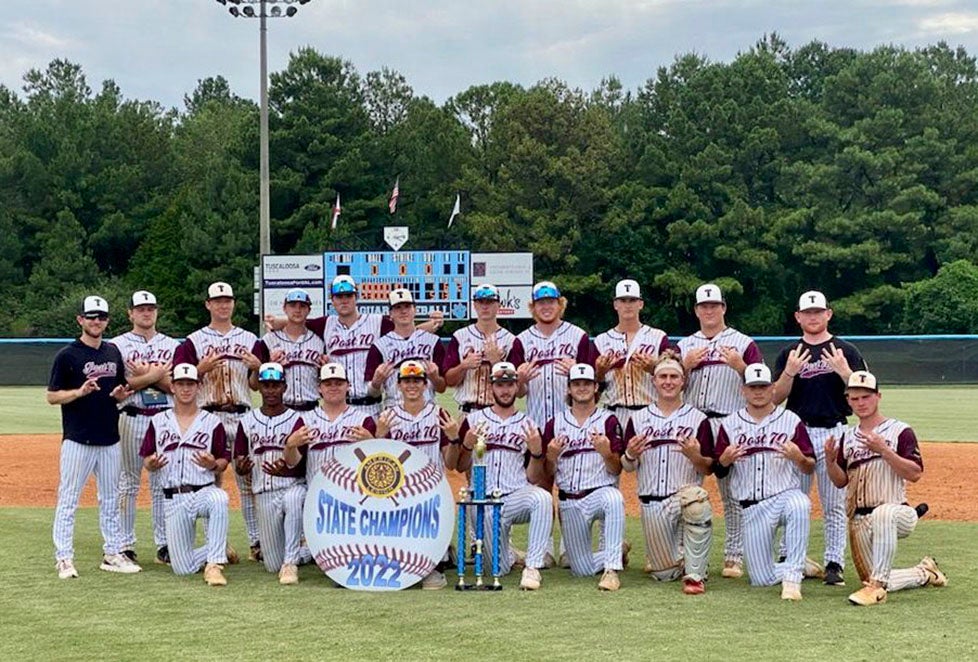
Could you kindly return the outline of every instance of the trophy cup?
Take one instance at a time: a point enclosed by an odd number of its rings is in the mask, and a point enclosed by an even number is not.
[[[503,586],[499,583],[500,557],[501,509],[503,504],[498,490],[494,490],[490,496],[486,496],[486,472],[485,459],[486,443],[484,434],[477,430],[477,441],[473,450],[473,460],[471,489],[461,488],[458,503],[459,513],[457,527],[457,559],[458,581],[455,590],[501,590]],[[475,545],[474,564],[475,584],[466,584],[465,575],[465,549],[466,513],[468,508],[475,508]],[[493,579],[491,584],[483,583],[484,559],[485,512],[487,507],[491,508],[492,528],[491,570]]]

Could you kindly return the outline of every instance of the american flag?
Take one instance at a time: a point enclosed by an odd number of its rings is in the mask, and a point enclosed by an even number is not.
[[[335,204],[332,209],[331,224],[331,229],[335,230],[337,226],[337,222],[341,212],[340,196],[338,192],[337,194]]]
[[[399,177],[395,180],[395,185],[392,192],[389,202],[389,210],[391,214],[395,214],[399,195]]]

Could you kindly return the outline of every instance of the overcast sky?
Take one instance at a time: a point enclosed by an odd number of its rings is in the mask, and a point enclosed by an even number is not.
[[[944,40],[978,55],[978,0],[311,0],[294,18],[269,20],[269,71],[284,69],[289,52],[304,45],[352,61],[361,74],[387,66],[402,73],[415,90],[440,102],[472,85],[502,80],[528,85],[549,76],[589,90],[610,74],[616,74],[628,88],[637,88],[677,54],[692,51],[726,62],[768,32],[776,31],[795,48],[816,38],[831,45],[870,49],[881,44],[922,45]],[[200,78],[224,74],[237,95],[258,97],[258,20],[232,17],[216,0],[3,0],[0,18],[0,83],[21,92],[23,74],[31,68],[43,68],[55,57],[81,64],[91,87],[97,91],[103,79],[114,79],[128,98],[149,99],[182,108],[184,95],[192,91]]]

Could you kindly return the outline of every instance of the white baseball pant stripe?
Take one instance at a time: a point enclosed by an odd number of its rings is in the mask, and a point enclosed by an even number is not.
[[[250,546],[255,546],[259,541],[258,525],[254,495],[252,488],[251,471],[243,476],[233,470],[233,459],[232,468],[241,499],[241,510]],[[239,420],[245,415],[226,412],[215,412],[216,416],[221,420],[224,425],[230,449],[232,448],[237,432]]]
[[[194,574],[202,569],[206,563],[227,564],[227,537],[229,521],[227,492],[215,486],[208,486],[196,492],[183,494],[175,494],[172,499],[165,499],[165,522],[171,566],[176,575]],[[205,520],[205,546],[194,547],[198,518]]]
[[[680,501],[677,493],[664,500],[641,504],[641,519],[645,540],[647,558],[653,570],[651,574],[657,581],[671,581],[679,578],[682,573],[682,559],[680,525]]]
[[[121,412],[119,426],[120,435],[121,469],[119,487],[119,500],[121,524],[121,537],[120,544],[122,549],[135,549],[136,541],[135,523],[136,519],[136,502],[141,480],[143,461],[139,453],[151,416],[130,416]],[[149,481],[154,542],[157,548],[166,545],[165,526],[165,508],[162,489],[157,472],[148,472]]]
[[[571,567],[572,574],[576,576],[591,576],[605,570],[621,571],[622,567],[622,542],[624,534],[625,513],[623,496],[617,488],[608,486],[600,488],[580,499],[567,499],[559,502],[562,538]],[[604,521],[606,547],[592,553],[592,526],[595,521]]]
[[[89,476],[95,473],[99,506],[99,525],[104,542],[103,551],[108,555],[120,552],[120,528],[118,498],[118,487],[121,461],[119,445],[103,446],[84,445],[66,438],[62,443],[60,455],[60,473],[57,504],[54,516],[53,533],[56,560],[73,559],[74,555],[73,539],[75,515],[81,493]]]
[[[513,559],[510,553],[510,535],[513,524],[529,523],[526,556],[526,567],[539,569],[543,567],[548,543],[552,544],[553,514],[552,496],[541,488],[529,485],[504,496],[500,517],[500,574],[505,575],[510,572]],[[492,525],[492,508],[486,506],[484,521],[485,530],[483,552],[485,558],[490,560],[493,540]],[[476,508],[471,506],[466,509],[474,513]],[[491,571],[491,562],[483,566]]]
[[[815,473],[819,499],[823,515],[825,547],[824,564],[834,562],[844,567],[847,527],[846,504],[846,489],[835,487],[828,475],[825,462],[824,445],[829,436],[834,436],[837,441],[841,440],[844,426],[840,424],[833,428],[806,427],[814,449],[816,458]],[[810,494],[812,474],[801,474],[800,490],[806,494]]]
[[[805,558],[810,530],[810,519],[811,503],[807,495],[796,489],[790,489],[743,509],[743,525],[745,537],[745,558],[750,584],[757,586],[770,586],[782,581],[801,582],[803,577]],[[784,562],[775,563],[773,557],[773,540],[778,525],[784,525],[784,541],[787,549]]]
[[[262,552],[265,568],[270,572],[278,572],[284,563],[299,565],[301,558],[301,541],[303,530],[303,510],[307,490],[305,484],[296,484],[286,488],[256,494],[259,535],[262,543]]]
[[[742,511],[738,500],[734,499],[730,487],[730,475],[722,478],[717,478],[718,489],[721,497],[723,507],[725,528],[724,537],[724,561],[743,562],[743,542]],[[715,440],[718,433],[721,417],[710,418],[711,429]]]
[[[882,504],[874,509],[870,515],[854,517],[850,524],[851,550],[854,564],[861,578],[879,582],[890,591],[895,591],[923,586],[927,584],[927,573],[921,568],[893,569],[892,566],[896,555],[898,539],[907,537],[914,531],[918,518],[916,511],[910,506],[899,504]]]

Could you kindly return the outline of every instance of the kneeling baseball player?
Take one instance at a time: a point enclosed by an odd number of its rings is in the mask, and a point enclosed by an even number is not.
[[[621,471],[621,456],[625,449],[618,420],[609,410],[597,407],[598,387],[593,367],[584,363],[576,363],[568,371],[568,407],[557,410],[557,414],[547,422],[543,436],[546,447],[546,466],[548,474],[554,476],[558,489],[559,511],[562,534],[571,571],[575,576],[592,576],[603,571],[598,587],[602,590],[615,591],[620,588],[619,574],[623,566],[622,554],[625,516],[623,496],[616,485]],[[595,521],[604,521],[605,546],[597,552],[592,552],[592,526]]]
[[[812,474],[815,466],[815,456],[805,427],[796,414],[773,403],[774,388],[770,370],[765,364],[755,363],[745,369],[743,390],[747,403],[745,407],[721,419],[714,451],[717,461],[713,467],[718,478],[730,474],[730,491],[743,508],[744,549],[750,585],[761,586],[782,585],[781,599],[797,601],[802,599],[800,585],[804,576],[817,576],[822,569],[805,557],[810,531],[811,504],[808,496],[800,490],[801,474]],[[776,564],[773,559],[773,539],[778,525],[784,525],[785,558]]]
[[[225,563],[237,563],[237,555],[227,545],[228,521],[228,497],[226,492],[215,484],[215,478],[225,470],[230,459],[224,426],[217,416],[198,407],[198,371],[193,364],[179,364],[173,369],[172,388],[174,399],[174,408],[152,416],[140,451],[146,470],[156,473],[164,497],[165,529],[171,567],[176,575],[189,575],[204,569],[204,581],[210,586],[222,586],[228,583],[222,572]],[[206,544],[195,549],[196,524],[198,519],[206,520]]]
[[[504,576],[510,572],[514,558],[509,552],[510,531],[514,523],[529,523],[528,544],[520,585],[523,590],[537,590],[541,584],[540,570],[543,566],[548,544],[552,540],[553,512],[552,494],[533,484],[545,478],[545,457],[540,431],[524,413],[516,410],[515,404],[519,387],[517,370],[511,362],[497,362],[491,367],[490,380],[494,406],[470,412],[461,426],[459,433],[461,441],[456,469],[465,474],[472,465],[472,450],[480,437],[485,440],[486,490],[488,495],[498,490],[504,503],[501,512],[500,571]],[[487,520],[483,538],[492,550],[492,528]]]
[[[918,510],[906,503],[906,482],[918,482],[924,471],[915,432],[906,423],[884,417],[878,409],[881,398],[876,377],[867,371],[855,371],[847,381],[846,398],[860,422],[844,429],[841,440],[830,437],[825,444],[827,470],[832,481],[839,488],[849,486],[847,501],[851,555],[864,587],[847,598],[855,606],[869,606],[885,602],[889,592],[927,586],[943,587],[948,580],[932,557],[924,557],[916,566],[905,569],[892,569],[898,539],[910,536],[918,521]]]
[[[632,414],[625,433],[628,444],[621,460],[625,471],[638,472],[637,481],[647,556],[653,577],[660,581],[672,581],[683,577],[683,593],[694,595],[704,593],[710,547],[712,539],[712,512],[707,492],[702,487],[703,476],[712,472],[713,441],[710,423],[705,414],[682,400],[686,376],[684,367],[674,354],[667,352],[655,361],[653,369],[653,387],[657,396],[656,402]]]
[[[303,511],[306,493],[305,468],[301,460],[296,466],[288,466],[284,456],[288,438],[304,425],[299,412],[285,407],[284,396],[287,387],[283,367],[276,363],[264,363],[258,369],[258,381],[262,404],[260,408],[250,410],[239,422],[234,445],[235,470],[241,475],[251,473],[252,490],[255,496],[259,535],[262,542],[263,562],[268,572],[278,572],[280,584],[289,585],[298,584],[298,566],[302,559],[302,545]]]

